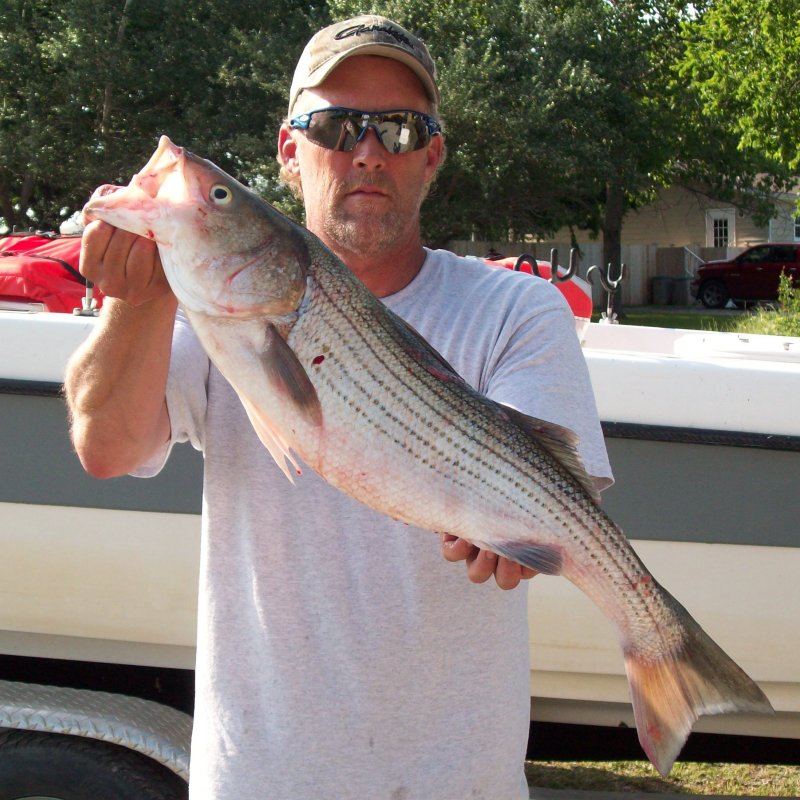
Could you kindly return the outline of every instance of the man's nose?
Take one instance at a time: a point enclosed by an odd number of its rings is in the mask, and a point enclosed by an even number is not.
[[[377,131],[370,127],[363,134],[356,144],[353,150],[353,162],[355,166],[368,169],[380,169],[385,163],[386,159],[389,154],[380,140]]]

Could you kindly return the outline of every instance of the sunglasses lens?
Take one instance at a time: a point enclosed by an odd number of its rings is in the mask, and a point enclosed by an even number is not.
[[[352,114],[333,110],[316,112],[311,115],[311,120],[306,131],[307,137],[314,143],[331,150],[347,151],[352,150],[356,143],[360,130],[358,126],[354,124]]]
[[[388,151],[394,154],[403,154],[426,147],[430,140],[431,134],[425,115],[409,111],[368,114],[362,112],[342,109],[325,109],[309,113],[307,124],[302,126],[308,139],[318,145],[328,149],[340,151],[351,151],[366,129],[372,128]]]
[[[406,113],[392,115],[376,126],[376,130],[379,134],[381,141],[389,152],[396,154],[410,152],[421,148],[427,145],[430,138],[426,124],[419,116]]]

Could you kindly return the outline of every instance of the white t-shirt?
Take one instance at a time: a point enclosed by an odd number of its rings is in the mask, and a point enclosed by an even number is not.
[[[442,557],[439,537],[388,519],[330,487],[308,469],[290,485],[257,438],[235,393],[205,356],[186,322],[178,317],[167,397],[174,441],[190,441],[205,453],[205,466],[195,710],[190,789],[192,800],[468,800],[520,800],[529,796],[523,771],[529,720],[529,674],[526,585],[504,592],[492,580],[478,586],[468,581],[463,564],[450,564]],[[581,438],[579,450],[589,473],[604,487],[611,477],[589,379],[570,311],[559,292],[545,281],[440,251],[430,251],[416,280],[383,302],[416,328],[469,383],[495,400],[573,429]],[[157,472],[160,462],[142,471]]]

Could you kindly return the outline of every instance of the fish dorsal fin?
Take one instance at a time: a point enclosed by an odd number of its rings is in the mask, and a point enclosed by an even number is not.
[[[391,312],[397,327],[404,339],[406,352],[410,355],[419,363],[423,365],[428,372],[445,381],[467,385],[463,379],[446,359],[408,322]]]
[[[577,449],[579,438],[575,433],[566,427],[530,416],[508,406],[503,406],[503,411],[507,413],[515,423],[533,438],[563,465],[592,498],[597,504],[600,500],[599,491],[587,472]]]

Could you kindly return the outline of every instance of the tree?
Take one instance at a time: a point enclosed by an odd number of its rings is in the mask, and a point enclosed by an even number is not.
[[[686,54],[682,64],[682,73],[693,81],[707,118],[722,120],[737,134],[740,148],[758,150],[795,171],[800,171],[800,105],[797,101],[800,93],[800,37],[798,33],[798,0],[714,0],[700,17],[685,24]]]
[[[82,205],[97,184],[125,181],[143,164],[161,133],[211,159],[288,211],[297,209],[277,179],[276,130],[284,115],[291,72],[308,35],[332,19],[370,11],[388,15],[426,39],[438,63],[449,154],[422,218],[426,241],[437,246],[455,238],[504,239],[511,232],[546,237],[564,225],[603,233],[605,263],[619,263],[621,225],[627,211],[649,200],[657,186],[676,182],[702,186],[768,216],[772,191],[785,180],[785,170],[757,148],[756,132],[747,140],[732,124],[728,105],[718,107],[705,100],[712,74],[684,60],[685,43],[701,45],[706,16],[719,7],[760,0],[719,0],[708,7],[676,0],[377,0],[367,7],[355,0],[318,0],[317,4],[287,0],[172,0],[167,14],[161,0],[5,0],[0,6],[0,214],[7,225],[54,227]],[[784,64],[783,73],[796,81],[797,58]],[[685,79],[697,70],[698,89]],[[787,145],[770,149],[768,156],[786,152]]]
[[[173,0],[166,11],[161,0],[74,0],[66,4],[49,0],[6,0],[0,8],[0,213],[7,225],[53,227],[80,207],[100,183],[125,182],[143,164],[162,133],[212,159],[244,179],[254,180],[264,191],[278,194],[274,156],[277,125],[285,111],[291,67],[314,26],[318,7],[293,0],[275,0],[269,4],[247,0]]]
[[[468,0],[456,3],[451,0],[387,0],[367,5],[349,0],[329,0],[334,17],[341,18],[358,13],[381,13],[394,19],[426,40],[439,67],[442,111],[448,138],[448,154],[431,199],[423,211],[423,229],[428,242],[439,245],[452,238],[506,238],[510,232],[546,235],[564,225],[594,220],[596,187],[601,175],[591,123],[589,98],[598,90],[596,78],[584,62],[565,61],[559,51],[565,44],[582,38],[585,31],[577,32],[583,21],[568,14],[564,21],[553,11],[544,30],[537,5],[517,0]]]
[[[370,4],[367,10],[392,17],[425,39],[439,65],[443,115],[448,135],[448,156],[431,202],[423,212],[423,227],[429,241],[440,243],[452,238],[505,238],[510,230],[544,238],[564,225],[603,234],[605,264],[620,265],[622,223],[627,212],[651,200],[657,187],[675,182],[713,186],[716,192],[730,196],[760,173],[779,171],[756,152],[736,150],[725,127],[698,118],[696,95],[674,75],[684,49],[682,26],[699,7],[681,0],[493,0],[384,0]],[[352,0],[328,0],[334,17],[362,12],[363,4]],[[747,203],[763,202],[765,194],[750,194]]]

